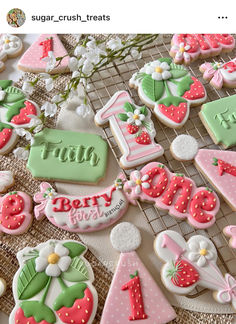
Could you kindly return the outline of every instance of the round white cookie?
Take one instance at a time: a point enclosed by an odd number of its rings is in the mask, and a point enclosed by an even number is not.
[[[189,135],[188,135],[183,134],[176,137],[171,144],[170,149],[171,152],[173,157],[177,160],[182,161],[186,161],[193,160],[198,151],[198,144],[195,138]]]
[[[141,242],[141,238],[140,231],[132,224],[128,222],[122,222],[114,227],[111,232],[110,237],[110,238],[113,248],[121,252],[130,252],[135,250],[140,246]]]

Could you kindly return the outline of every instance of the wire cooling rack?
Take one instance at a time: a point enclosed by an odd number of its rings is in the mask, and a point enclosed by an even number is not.
[[[166,212],[160,211],[155,206],[146,203],[138,202],[138,206],[142,212],[152,231],[154,236],[164,230],[169,229],[179,232],[186,240],[196,234],[204,235],[210,238],[214,243],[218,251],[218,264],[223,273],[228,272],[235,276],[236,274],[236,253],[228,244],[228,240],[224,235],[222,231],[225,226],[229,225],[236,224],[236,212],[233,212],[220,196],[221,206],[214,225],[210,228],[206,230],[199,230],[195,229],[184,220],[178,220],[172,217]],[[112,64],[94,75],[90,83],[90,87],[88,91],[88,98],[92,107],[95,112],[103,107],[110,98],[116,91],[123,90],[128,91],[136,104],[142,105],[136,90],[129,88],[129,78],[136,72],[146,63],[162,57],[169,57],[171,35],[160,35],[157,40],[142,51],[142,58],[137,60],[129,59],[125,61]],[[175,130],[167,127],[160,122],[153,116],[156,132],[156,141],[163,146],[165,153],[158,161],[165,164],[174,172],[179,173],[183,173],[194,181],[199,186],[204,186],[211,187],[204,177],[197,171],[192,162],[180,162],[175,160],[170,153],[170,144],[176,136],[184,133],[191,135],[197,139],[200,148],[219,149],[223,147],[215,145],[200,120],[198,114],[200,107],[190,108],[190,114],[189,119],[183,127],[179,130]],[[212,101],[223,97],[232,95],[236,93],[235,89],[229,89],[217,90],[203,79],[198,67],[204,60],[198,60],[189,67],[191,74],[199,79],[205,86],[208,96],[207,101]],[[109,126],[103,128],[105,137],[118,163],[121,153],[111,132]],[[207,60],[211,61],[220,61],[225,62],[236,57],[236,48],[233,52],[224,54]],[[194,298],[206,292],[208,289],[201,289],[197,288],[187,297]],[[132,170],[123,170],[127,177],[128,177]],[[236,151],[236,146],[230,150]]]

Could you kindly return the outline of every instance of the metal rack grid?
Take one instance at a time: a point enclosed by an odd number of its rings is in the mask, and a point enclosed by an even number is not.
[[[228,240],[224,235],[222,230],[225,226],[236,223],[233,219],[236,215],[224,201],[220,196],[221,206],[214,225],[210,228],[206,230],[199,230],[195,229],[184,220],[178,220],[172,217],[166,212],[160,211],[153,205],[141,202],[137,202],[138,206],[142,212],[152,231],[155,236],[162,231],[168,229],[174,230],[180,233],[186,239],[196,234],[204,235],[210,238],[214,243],[218,251],[218,264],[223,272],[229,272],[233,275],[236,275],[236,253],[228,244]],[[130,94],[136,104],[140,105],[142,104],[135,89],[130,89],[128,84],[130,77],[146,63],[162,57],[169,57],[171,35],[160,35],[158,39],[151,46],[149,45],[142,53],[142,58],[138,60],[129,59],[125,61],[112,64],[94,75],[89,85],[88,96],[91,106],[95,112],[103,107],[105,104],[116,91],[123,90],[127,90]],[[185,133],[191,135],[197,139],[200,148],[218,149],[222,149],[222,147],[215,145],[200,120],[198,114],[200,107],[190,108],[190,114],[189,119],[183,127],[178,130],[166,127],[153,116],[153,119],[156,131],[156,141],[164,147],[166,153],[158,160],[168,166],[174,172],[183,173],[196,182],[197,186],[211,186],[201,174],[197,171],[192,162],[180,162],[173,159],[169,149],[171,143],[177,135]],[[192,75],[200,79],[206,89],[208,96],[207,101],[212,101],[227,96],[235,94],[236,90],[232,89],[217,90],[202,78],[202,74],[199,70],[199,65],[204,61],[198,60],[197,62],[193,62],[189,68]],[[103,128],[104,135],[118,163],[121,153],[108,125]],[[224,54],[220,56],[208,59],[210,61],[220,61],[225,62],[236,57],[236,49],[233,52]],[[196,288],[188,297],[194,298],[206,292],[207,289]],[[128,177],[132,170],[124,170],[125,175]],[[230,150],[236,150],[235,147]]]

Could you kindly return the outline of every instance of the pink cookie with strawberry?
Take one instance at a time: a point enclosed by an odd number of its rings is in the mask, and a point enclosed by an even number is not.
[[[183,65],[177,65],[169,58],[161,58],[155,61],[150,62],[133,75],[129,82],[130,87],[137,89],[140,98],[144,104],[153,109],[155,116],[163,123],[169,127],[176,128],[181,128],[187,121],[189,114],[190,106],[197,106],[203,103],[206,99],[206,92],[204,87],[198,79],[192,76]]]
[[[98,302],[96,290],[92,284],[94,277],[91,266],[83,256],[87,249],[84,245],[78,242],[69,240],[63,241],[50,240],[33,248],[26,247],[16,255],[21,266],[13,278],[13,293],[16,304],[10,316],[9,323],[12,324],[60,324],[64,323],[71,324],[91,324],[95,316]]]

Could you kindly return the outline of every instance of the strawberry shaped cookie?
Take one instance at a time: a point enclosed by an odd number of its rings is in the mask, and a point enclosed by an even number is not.
[[[175,64],[170,58],[161,58],[155,61],[147,63],[140,71],[135,73],[130,80],[129,84],[131,88],[137,89],[140,98],[144,104],[153,109],[154,114],[161,122],[170,127],[175,128],[179,128],[183,126],[188,119],[190,106],[198,106],[206,100],[206,92],[204,87],[198,79],[192,76],[184,66]]]
[[[217,259],[217,252],[215,246],[209,239],[204,236],[198,235],[193,236],[186,242],[184,238],[178,233],[173,231],[168,230],[160,233],[156,238],[154,244],[154,249],[158,256],[164,263],[161,272],[161,276],[163,283],[167,289],[174,293],[184,295],[188,294],[198,285],[213,291],[213,296],[215,300],[222,304],[231,303],[234,309],[236,309],[236,280],[228,272],[223,276],[216,263]]]
[[[39,245],[35,248],[26,247],[17,254],[20,267],[13,280],[13,293],[16,304],[10,316],[9,323],[12,324],[60,324],[64,323],[73,324],[91,324],[96,313],[97,305],[97,294],[95,289],[92,284],[94,277],[92,269],[89,263],[82,256],[86,251],[86,247],[79,242],[66,240],[67,241],[48,241]]]
[[[111,324],[118,323],[127,324],[131,321],[140,321],[145,324],[161,324],[168,323],[176,317],[175,312],[140,259],[135,251],[141,243],[141,236],[139,230],[131,223],[125,222],[117,225],[112,229],[110,236],[112,246],[117,250],[121,252],[118,263],[105,304],[100,324]]]
[[[24,93],[19,89],[13,86],[11,80],[0,80],[0,138],[0,155],[7,154],[15,146],[18,137],[16,133],[15,129],[20,127],[25,128],[30,127],[31,117],[29,116],[33,115],[37,116],[40,114],[40,110],[36,103],[32,101],[27,99]]]

